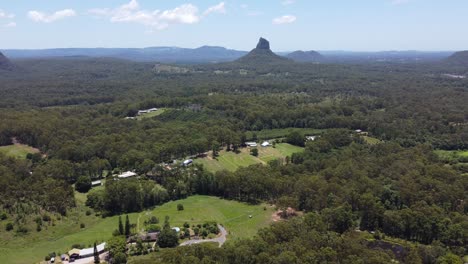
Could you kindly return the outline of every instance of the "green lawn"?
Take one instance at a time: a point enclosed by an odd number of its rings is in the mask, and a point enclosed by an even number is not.
[[[1,146],[0,148],[0,152],[3,153],[8,156],[23,159],[25,159],[27,154],[30,153],[37,153],[40,151],[39,150],[23,144],[13,144],[15,145]]]
[[[253,139],[253,135],[256,134],[258,139],[261,140],[266,140],[270,139],[286,137],[288,134],[294,131],[298,131],[304,134],[305,135],[316,135],[321,134],[325,131],[321,129],[305,128],[285,128],[283,129],[272,129],[257,131],[247,131],[246,134],[247,140],[251,140]]]
[[[167,109],[163,108],[161,108],[156,111],[155,111],[148,113],[137,116],[137,119],[140,120],[147,118],[151,118],[157,116],[158,116],[164,113]]]
[[[362,137],[367,144],[372,145],[378,144],[382,142],[379,139],[367,136],[362,136]]]
[[[225,169],[230,171],[234,171],[241,167],[246,167],[250,165],[257,164],[265,164],[270,161],[276,159],[281,158],[285,158],[286,156],[290,156],[294,153],[303,151],[303,148],[295,146],[285,143],[276,144],[276,148],[270,147],[258,147],[259,152],[259,156],[257,157],[250,155],[250,148],[243,148],[239,154],[232,152],[221,151],[216,159],[212,159],[211,156],[204,158],[200,159],[196,159],[194,162],[197,164],[202,164],[209,171],[214,172],[219,171]]]
[[[118,216],[103,218],[92,215],[86,216],[84,212],[88,209],[80,203],[79,207],[75,210],[71,211],[68,217],[55,221],[55,226],[50,226],[38,233],[33,227],[28,235],[16,236],[14,232],[5,232],[4,225],[9,220],[0,222],[0,263],[34,263],[43,260],[44,256],[50,252],[62,253],[70,250],[71,245],[76,243],[90,245],[96,241],[100,242],[109,239],[118,225]],[[170,218],[171,226],[182,226],[185,221],[195,224],[210,220],[216,221],[225,226],[229,233],[229,239],[253,236],[259,228],[267,226],[273,213],[273,208],[269,207],[264,211],[264,205],[249,205],[233,201],[223,200],[215,197],[205,196],[193,196],[186,199],[167,203],[152,210],[129,214],[130,222],[137,223],[138,229],[142,229],[144,220],[153,215],[158,216],[162,222],[167,214]],[[177,211],[177,203],[183,203],[185,211]],[[86,227],[80,230],[80,223],[85,223]],[[84,197],[77,197],[80,202]],[[249,215],[254,216],[249,219]]]
[[[436,150],[434,151],[442,160],[447,161],[451,161],[456,160],[459,158],[467,158],[468,156],[468,150],[446,151],[448,150]]]

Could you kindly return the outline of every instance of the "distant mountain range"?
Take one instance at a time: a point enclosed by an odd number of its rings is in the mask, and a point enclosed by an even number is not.
[[[174,47],[125,48],[71,48],[30,50],[10,49],[1,51],[7,56],[12,59],[42,58],[59,57],[108,57],[143,62],[154,62],[178,64],[195,64],[228,62],[235,61],[248,54],[248,51],[242,51],[213,46],[203,46],[195,49]],[[404,62],[435,61],[444,60],[454,53],[449,51],[433,52],[409,51],[356,52],[342,51],[296,51],[294,52],[265,52],[271,54],[284,56],[298,62],[317,62],[340,63],[371,62]],[[253,53],[250,52],[251,57],[255,55],[259,55],[263,49],[259,49]]]
[[[156,61],[166,63],[212,63],[232,61],[237,59],[247,54],[247,52],[228,49],[223,47],[209,46],[203,46],[195,49],[172,47],[153,47],[138,49],[140,48],[74,48],[54,49],[32,50],[3,50],[7,57],[18,59],[27,58],[69,57],[75,57],[79,56],[90,57],[109,57],[142,62],[152,62]]]

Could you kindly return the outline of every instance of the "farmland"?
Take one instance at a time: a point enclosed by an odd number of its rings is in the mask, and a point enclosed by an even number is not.
[[[83,244],[87,247],[96,241],[104,241],[110,238],[118,223],[118,216],[104,218],[98,217],[93,214],[88,216],[84,212],[90,209],[82,204],[84,195],[76,198],[79,203],[78,208],[72,211],[68,217],[64,217],[59,220],[55,218],[54,225],[49,226],[40,232],[32,231],[27,235],[15,235],[11,233],[6,233],[2,222],[0,234],[2,238],[0,246],[0,263],[27,263],[38,262],[47,254],[54,251],[62,253],[68,251],[73,244]],[[250,205],[209,196],[203,196],[197,195],[181,200],[169,202],[156,208],[138,213],[128,214],[131,223],[136,223],[138,231],[143,228],[143,222],[151,216],[157,216],[162,222],[165,216],[169,216],[171,226],[181,226],[186,222],[193,224],[202,223],[206,221],[216,221],[225,226],[229,234],[228,239],[251,237],[261,228],[268,226],[273,211],[273,207],[262,205]],[[184,205],[184,211],[176,211],[179,203]],[[80,223],[84,223],[86,228],[80,228]]]
[[[290,156],[294,153],[303,151],[303,148],[302,148],[285,143],[276,144],[275,148],[271,147],[259,147],[258,150],[259,156],[255,157],[250,154],[250,149],[246,148],[242,149],[239,154],[233,153],[235,152],[220,151],[219,155],[215,160],[210,156],[200,159],[196,159],[195,162],[197,164],[201,164],[209,171],[214,172],[219,171],[225,169],[229,171],[234,171],[240,167],[244,167],[255,164],[265,164],[270,161],[276,159],[281,159]]]

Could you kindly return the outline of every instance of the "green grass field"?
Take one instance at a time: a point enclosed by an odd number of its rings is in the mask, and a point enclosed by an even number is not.
[[[37,153],[40,151],[39,150],[23,144],[13,144],[15,145],[1,146],[0,149],[0,153],[4,153],[7,156],[13,157],[21,159],[25,159],[27,154],[30,153]]]
[[[382,142],[382,141],[376,138],[371,137],[367,136],[362,136],[362,137],[367,144],[372,145],[378,144]]]
[[[156,111],[144,114],[137,116],[137,120],[141,120],[147,118],[151,118],[157,116],[158,116],[164,113],[167,109],[163,108],[161,108]]]
[[[236,154],[232,152],[221,151],[218,156],[216,160],[211,158],[211,156],[204,158],[200,159],[196,159],[194,162],[197,164],[201,164],[209,171],[214,172],[219,171],[224,169],[230,171],[234,171],[241,167],[246,167],[250,165],[257,164],[265,164],[270,161],[276,159],[281,158],[285,158],[286,156],[290,156],[294,153],[303,151],[303,148],[295,146],[285,143],[279,143],[281,144],[276,144],[276,148],[270,147],[265,148],[260,146],[258,148],[259,152],[259,156],[257,157],[250,155],[250,149],[246,148],[242,149],[240,153]]]
[[[118,216],[102,218],[93,215],[85,216],[87,208],[81,204],[83,197],[77,197],[80,204],[78,208],[70,213],[67,218],[55,221],[55,226],[50,226],[40,232],[31,229],[28,235],[16,236],[14,232],[6,232],[4,226],[8,220],[0,222],[0,263],[35,263],[40,262],[48,252],[67,252],[74,243],[90,245],[96,241],[100,242],[109,239],[118,225]],[[167,203],[152,210],[129,214],[131,223],[136,223],[139,230],[143,228],[143,222],[152,215],[156,216],[163,222],[166,215],[170,217],[171,226],[182,226],[185,221],[191,224],[202,223],[209,220],[213,220],[225,226],[229,233],[228,239],[233,239],[253,236],[259,228],[265,227],[270,223],[274,208],[268,207],[264,211],[264,205],[250,205],[208,196],[193,196],[186,199]],[[184,211],[177,211],[177,206],[180,203],[184,205]],[[86,227],[81,230],[80,223],[84,223]],[[249,215],[254,216],[249,219]]]
[[[434,152],[443,160],[449,162],[447,161],[452,161],[457,160],[460,158],[468,158],[468,150],[446,151],[448,150],[435,150]]]
[[[257,131],[247,131],[246,134],[247,140],[251,140],[253,139],[253,135],[256,134],[258,139],[261,140],[265,140],[277,138],[281,138],[285,137],[290,133],[294,131],[298,131],[304,134],[305,135],[317,135],[321,134],[325,131],[320,129],[306,128],[286,128],[282,129],[273,129]]]

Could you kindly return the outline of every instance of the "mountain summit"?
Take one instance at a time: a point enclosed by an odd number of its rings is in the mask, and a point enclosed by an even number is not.
[[[270,45],[269,41],[263,38],[260,38],[260,39],[256,47],[256,49],[270,50]]]
[[[0,52],[0,70],[11,70],[15,67],[14,66],[9,59]]]
[[[244,64],[254,65],[259,64],[273,64],[293,62],[289,59],[276,54],[271,51],[269,41],[261,37],[260,39],[255,49],[254,49],[247,54],[236,61],[237,62]]]

